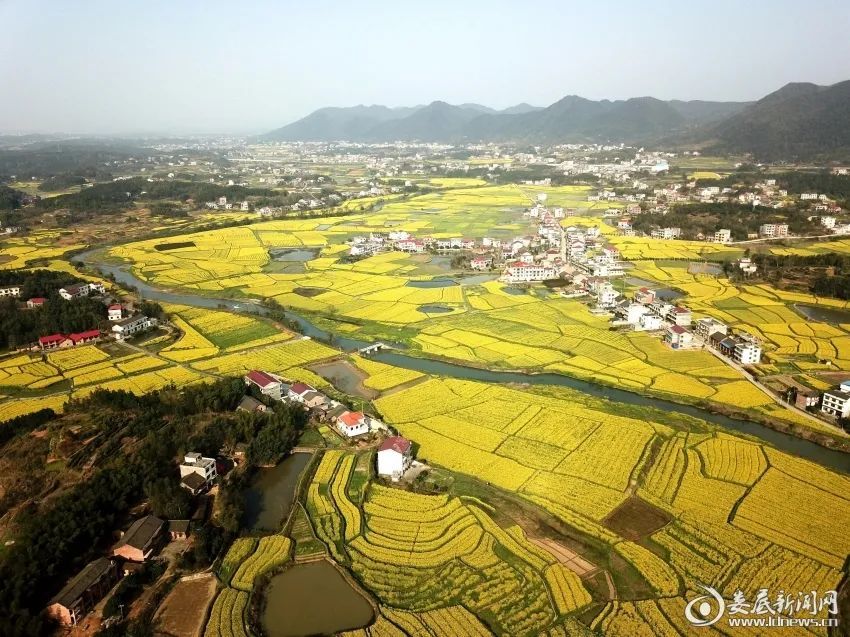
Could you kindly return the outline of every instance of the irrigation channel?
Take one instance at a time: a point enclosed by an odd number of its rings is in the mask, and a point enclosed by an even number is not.
[[[810,441],[778,431],[752,421],[734,418],[695,407],[552,373],[532,374],[474,368],[449,362],[411,356],[397,350],[384,350],[371,355],[374,359],[396,366],[434,375],[487,382],[564,386],[591,396],[629,405],[654,408],[662,411],[687,415],[763,440],[781,450],[844,473],[850,473],[850,454],[827,448]],[[207,297],[184,293],[166,292],[143,282],[130,272],[128,267],[102,263],[92,257],[94,250],[78,254],[74,259],[101,271],[105,275],[112,275],[116,281],[128,287],[135,287],[143,297],[150,300],[213,309],[225,308],[232,311],[264,315],[268,310],[257,303]],[[286,309],[285,316],[296,323],[301,333],[314,339],[329,342],[348,352],[355,351],[372,343],[327,332],[296,313]]]

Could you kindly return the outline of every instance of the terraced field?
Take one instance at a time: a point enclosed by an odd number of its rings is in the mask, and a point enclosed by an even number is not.
[[[520,529],[501,529],[481,506],[449,495],[427,496],[371,484],[359,502],[349,498],[347,487],[356,456],[340,451],[326,451],[308,491],[307,508],[320,538],[329,546],[337,561],[347,566],[380,602],[383,619],[410,634],[431,634],[425,626],[442,621],[447,634],[489,634],[488,625],[499,634],[530,635],[561,621],[565,616],[587,606],[592,599],[576,573],[559,565],[554,557],[528,541]],[[368,631],[391,630],[382,618]]]
[[[547,390],[545,395],[481,383],[444,379],[433,379],[375,400],[383,416],[406,436],[419,443],[419,454],[430,462],[486,481],[545,509],[591,540],[601,542],[637,570],[654,594],[653,599],[641,601],[616,600],[605,607],[594,625],[606,634],[633,635],[663,625],[670,634],[682,627],[681,608],[701,583],[713,586],[729,595],[740,589],[753,596],[759,576],[771,590],[827,590],[838,585],[850,543],[844,529],[850,522],[850,479],[769,447],[701,425],[646,415],[641,419],[610,414],[604,403],[563,390]],[[670,521],[635,542],[619,535],[608,519],[632,492],[667,515]]]

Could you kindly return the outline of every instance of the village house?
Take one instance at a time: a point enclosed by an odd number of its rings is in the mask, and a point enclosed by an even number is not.
[[[18,284],[14,284],[10,285],[0,286],[0,297],[20,297],[22,285]]]
[[[850,381],[843,381],[838,389],[834,389],[824,392],[821,403],[821,411],[826,414],[838,418],[846,418],[850,417]]]
[[[704,341],[708,341],[712,334],[719,333],[726,335],[728,331],[728,326],[725,324],[711,317],[706,317],[696,321],[694,331],[696,335]]]
[[[289,388],[287,398],[292,401],[303,404],[305,403],[305,396],[310,393],[317,393],[314,387],[302,382],[294,382]]]
[[[638,326],[635,328],[644,331],[652,331],[661,329],[662,325],[662,320],[659,316],[649,313],[640,316]]]
[[[665,320],[675,325],[685,327],[691,325],[692,318],[692,314],[690,310],[681,306],[671,306],[662,316]]]
[[[70,285],[59,289],[58,294],[65,300],[70,300],[83,297],[88,296],[94,292],[105,293],[105,288],[103,284],[94,282],[89,283],[79,283]]]
[[[190,520],[169,520],[167,523],[167,527],[166,532],[171,540],[183,540],[187,539],[190,531]]]
[[[164,521],[152,515],[148,515],[135,521],[123,535],[112,551],[113,556],[122,558],[132,562],[146,562],[159,547],[160,542],[164,533],[165,525]]]
[[[745,274],[753,274],[758,270],[758,266],[752,262],[751,258],[745,257],[738,260],[738,266],[741,271]]]
[[[377,457],[377,470],[379,475],[391,478],[394,481],[398,480],[407,470],[410,466],[412,462],[412,446],[410,441],[400,436],[391,436],[384,440],[378,448]]]
[[[107,317],[109,321],[114,322],[122,320],[123,316],[123,308],[121,304],[113,304],[108,306],[107,313]]]
[[[607,283],[601,287],[597,292],[597,307],[601,309],[609,309],[615,306],[620,295],[610,284]]]
[[[242,411],[254,413],[270,413],[272,410],[260,401],[251,396],[242,396],[242,398],[235,411]]]
[[[762,224],[759,228],[759,236],[766,238],[776,238],[787,237],[789,233],[789,228],[788,224],[779,224],[769,223],[767,224]]]
[[[47,299],[43,297],[34,297],[29,299],[26,304],[28,308],[32,309],[42,307],[46,303]]]
[[[217,476],[216,462],[214,458],[204,457],[199,452],[191,452],[185,454],[183,462],[179,465],[179,469],[181,477],[181,484],[187,478],[194,475],[199,476],[203,482],[202,489],[204,486],[208,488],[212,486]],[[190,484],[186,484],[187,488],[189,488]]]
[[[62,334],[57,333],[55,334],[39,337],[38,341],[39,347],[43,350],[53,350],[73,346],[73,342],[66,336]]]
[[[143,315],[136,315],[136,316],[125,318],[119,321],[116,321],[112,328],[113,335],[115,339],[121,341],[135,334],[155,327],[158,323],[157,319],[148,317]]]
[[[476,270],[485,270],[490,268],[492,264],[492,258],[483,256],[473,257],[470,261],[470,265],[471,269]]]
[[[641,317],[650,312],[649,309],[644,305],[637,303],[631,303],[621,307],[619,312],[625,321],[629,324],[636,326],[639,324]]]
[[[751,338],[739,338],[736,343],[732,353],[732,358],[739,363],[746,365],[760,363],[762,351],[760,346],[756,340]]]
[[[73,333],[68,336],[74,346],[98,341],[102,333],[97,329],[77,333]]]
[[[635,291],[633,298],[635,302],[641,304],[645,305],[653,303],[655,300],[655,292],[647,287],[642,287]]]
[[[672,325],[667,328],[665,335],[665,341],[669,343],[673,349],[686,349],[692,345],[693,335],[689,330],[679,325]]]
[[[370,418],[362,412],[356,412],[346,411],[338,417],[336,421],[336,425],[341,434],[349,438],[368,433],[370,430]]]
[[[269,373],[257,370],[251,370],[244,378],[246,385],[253,385],[258,388],[261,393],[281,402],[284,395],[290,388],[284,384],[279,378]]]
[[[713,242],[718,243],[729,243],[731,240],[731,230],[727,229],[720,229],[714,233],[713,238]]]
[[[540,264],[528,263],[524,263],[521,261],[515,261],[508,264],[501,278],[505,281],[510,283],[531,282],[537,282],[555,278],[556,274],[554,269]]]
[[[119,571],[115,561],[102,557],[89,563],[73,578],[51,599],[47,608],[47,614],[64,626],[74,626],[107,594],[119,577]]]
[[[657,239],[668,240],[678,239],[681,235],[681,228],[677,227],[666,227],[652,230],[651,233],[651,238]]]

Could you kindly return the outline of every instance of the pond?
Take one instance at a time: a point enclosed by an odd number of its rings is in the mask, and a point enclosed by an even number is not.
[[[245,507],[242,522],[243,528],[256,532],[279,531],[284,520],[287,516],[295,498],[297,485],[302,472],[312,457],[309,453],[297,453],[291,455],[274,467],[261,468],[245,495]]]
[[[265,593],[265,603],[261,619],[264,632],[269,637],[305,637],[311,635],[328,635],[364,627],[370,624],[374,617],[372,605],[328,562],[324,560],[315,562],[296,565],[271,578]]]
[[[430,304],[427,304],[416,307],[418,311],[426,314],[443,313],[450,313],[454,310],[450,307]]]
[[[336,388],[348,394],[370,399],[377,397],[378,393],[363,386],[363,381],[366,377],[365,373],[357,369],[346,361],[334,361],[329,363],[313,366],[309,368],[327,380]]]
[[[514,287],[504,286],[502,289],[506,294],[519,296],[527,294],[527,290],[524,288],[518,288]]]
[[[693,274],[708,274],[716,276],[723,274],[723,270],[721,265],[715,263],[703,262],[690,262],[688,268],[688,273]]]
[[[850,310],[806,305],[794,304],[795,309],[809,319],[815,321],[833,324],[846,324],[850,323]]]
[[[309,249],[301,248],[274,248],[269,250],[269,255],[273,261],[303,263],[313,259],[320,253],[318,248]]]
[[[416,281],[408,281],[406,284],[407,287],[422,288],[440,288],[453,286],[458,284],[454,280],[446,278],[436,278],[436,279]]]
[[[480,284],[495,280],[499,277],[499,274],[493,273],[483,273],[481,274],[470,275],[459,277],[458,281],[462,285],[480,285]]]

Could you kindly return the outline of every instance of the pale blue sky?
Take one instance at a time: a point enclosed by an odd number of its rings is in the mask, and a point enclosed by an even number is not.
[[[545,106],[568,94],[610,99],[649,95],[661,98],[737,100],[756,99],[792,80],[829,84],[850,78],[850,0],[708,2],[600,1],[376,1],[142,0],[0,0],[0,132],[134,133],[139,132],[256,132],[283,125],[322,106],[365,104],[411,105],[440,99],[454,103],[477,102],[500,108],[524,101]]]

